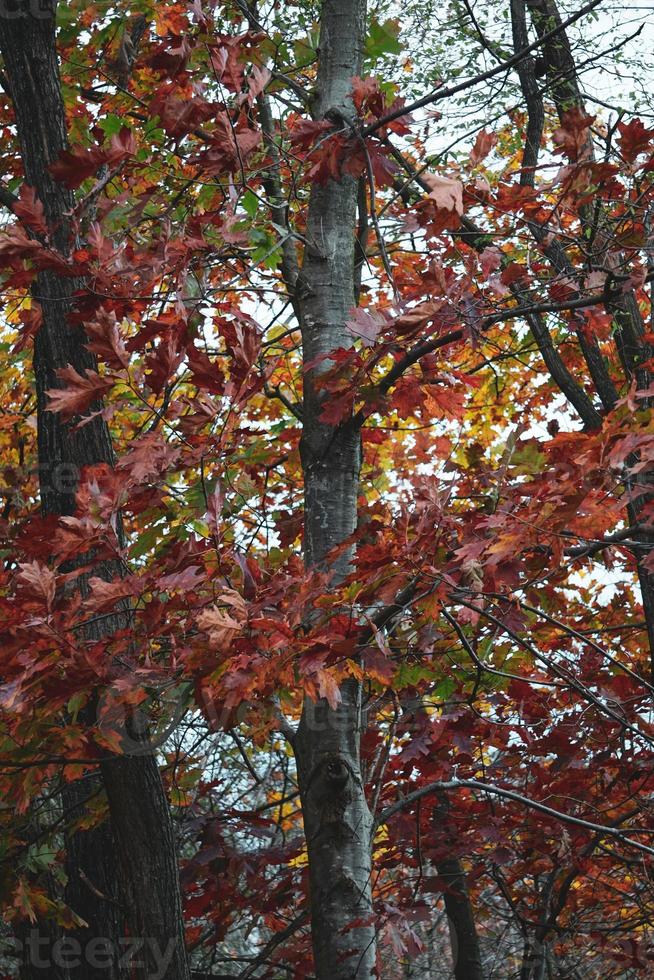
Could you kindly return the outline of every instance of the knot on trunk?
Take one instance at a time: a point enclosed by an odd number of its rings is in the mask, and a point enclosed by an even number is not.
[[[322,824],[342,821],[347,806],[352,802],[355,777],[354,773],[349,763],[344,758],[337,754],[331,754],[318,761],[310,778],[310,791],[313,805],[319,811]]]

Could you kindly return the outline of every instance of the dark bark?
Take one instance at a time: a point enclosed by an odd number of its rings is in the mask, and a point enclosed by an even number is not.
[[[436,862],[437,871],[444,884],[443,897],[448,920],[455,980],[484,980],[480,948],[476,927],[473,907],[468,893],[465,870],[457,853],[456,833],[449,816],[449,802],[445,794],[438,793],[438,804],[434,810],[434,828],[444,857]]]
[[[457,980],[484,980],[480,950],[473,912],[466,886],[466,876],[459,858],[441,860],[437,865],[437,870],[445,886],[443,897],[448,920],[454,966],[454,975]]]
[[[115,900],[120,878],[120,894],[130,936],[147,939],[139,968],[132,962],[129,975],[188,979],[172,821],[154,755],[146,752],[135,757],[107,759],[100,767],[109,802],[111,821],[90,832],[76,834],[68,841],[69,901],[90,926],[77,937],[85,945],[92,937],[106,939],[117,948],[123,931]],[[71,232],[67,216],[73,203],[72,193],[52,179],[48,167],[67,145],[66,123],[59,79],[55,40],[56,3],[40,3],[37,16],[17,10],[16,15],[0,17],[0,44],[15,114],[26,182],[33,187],[43,204],[53,246],[65,255],[71,248]],[[96,366],[92,355],[86,350],[83,329],[67,324],[79,283],[47,270],[38,274],[33,291],[43,310],[43,324],[35,340],[34,365],[38,412],[38,450],[42,509],[45,514],[73,514],[76,488],[82,467],[114,461],[107,425],[98,417],[77,431],[46,410],[46,389],[60,386],[55,371],[70,363],[79,371]],[[77,980],[94,980],[98,975],[82,956],[82,965],[69,975]],[[160,954],[171,948],[170,962],[162,974]],[[120,573],[120,568],[102,568],[103,574]],[[120,977],[104,967],[101,977]],[[74,800],[70,817],[76,816]],[[118,624],[107,623],[107,631]]]
[[[375,976],[375,938],[371,900],[371,816],[365,797],[360,761],[361,709],[361,686],[350,680],[341,686],[341,703],[335,711],[324,701],[306,703],[295,742],[310,870],[312,933],[316,974],[320,980]],[[305,362],[352,343],[345,325],[355,301],[355,235],[357,219],[357,180],[345,176],[340,180],[312,187],[307,224],[305,254],[296,292],[300,307]],[[325,565],[328,552],[352,533],[356,526],[361,447],[359,429],[351,420],[337,427],[320,422],[322,396],[314,384],[321,367],[306,375],[301,452],[305,484],[305,560],[308,566]],[[348,124],[354,112],[349,98],[351,78],[361,72],[366,19],[366,0],[324,0],[322,7],[320,54],[315,111],[318,118],[329,117],[337,127]],[[330,567],[335,583],[347,573],[353,556],[345,551]],[[364,923],[351,929],[354,919]]]

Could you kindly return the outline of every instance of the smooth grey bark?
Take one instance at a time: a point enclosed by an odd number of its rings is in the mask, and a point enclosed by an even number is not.
[[[125,934],[124,919],[130,936],[149,940],[139,957],[140,966],[130,965],[130,976],[139,978],[157,975],[176,980],[187,980],[190,976],[185,948],[181,901],[172,821],[156,761],[144,743],[142,755],[110,758],[101,763],[101,772],[109,803],[111,822],[68,841],[69,902],[90,925],[77,938],[83,943],[96,936],[116,945]],[[53,247],[65,255],[72,245],[68,215],[74,202],[72,193],[53,179],[48,169],[67,145],[66,121],[59,78],[55,38],[56,2],[21,6],[9,16],[0,17],[0,46],[14,110],[26,181],[42,201]],[[79,371],[96,366],[93,356],[86,350],[83,330],[67,323],[80,283],[51,271],[39,272],[32,292],[43,310],[43,324],[35,339],[34,364],[38,419],[38,453],[42,509],[44,514],[72,514],[75,506],[75,492],[82,467],[99,463],[113,464],[111,440],[106,424],[99,416],[77,431],[47,409],[46,390],[59,386],[56,370],[70,363]],[[119,979],[121,970],[104,968],[100,974],[82,958],[82,963],[69,974],[74,980]],[[171,950],[168,968],[162,975],[159,951]],[[105,632],[111,632],[123,618],[119,614],[113,622],[106,620]],[[120,574],[120,568],[102,567],[102,575]],[[25,965],[23,977],[44,976]],[[117,916],[116,895],[123,909]]]
[[[375,977],[376,949],[371,897],[371,816],[364,793],[360,756],[361,715],[361,686],[353,680],[342,684],[340,706],[332,711],[326,701],[306,702],[295,742],[310,874],[312,936],[317,980]],[[355,237],[357,218],[357,181],[349,176],[311,187],[304,258],[295,293],[300,309],[305,364],[352,342],[345,325],[355,301]],[[305,516],[304,549],[306,566],[325,566],[327,553],[351,534],[356,528],[361,446],[358,426],[350,419],[336,427],[320,421],[323,397],[314,384],[316,378],[329,364],[324,363],[305,375],[301,453],[305,486]],[[331,119],[336,127],[347,126],[353,115],[350,93],[352,77],[361,73],[366,22],[366,0],[326,0],[322,2],[315,117]],[[349,569],[353,554],[346,552],[330,565],[334,583],[342,579]]]

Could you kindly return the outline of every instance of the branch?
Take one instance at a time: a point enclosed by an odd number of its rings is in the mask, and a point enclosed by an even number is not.
[[[248,980],[253,974],[257,967],[263,963],[274,950],[274,949],[291,936],[308,921],[308,911],[305,910],[289,923],[289,925],[279,932],[275,933],[254,960],[250,963],[248,967],[239,974],[237,980]]]
[[[623,832],[611,827],[607,827],[561,812],[513,791],[475,780],[464,780],[454,779],[430,784],[412,792],[402,799],[386,808],[380,815],[375,828],[387,823],[390,818],[406,807],[428,795],[442,791],[462,789],[473,789],[519,803],[529,808],[560,821],[596,833],[601,837],[612,837],[644,853],[654,856],[654,848],[648,846],[633,840]],[[633,828],[632,832],[654,834],[654,830],[643,828]]]
[[[520,636],[505,623],[478,602],[474,603],[467,600],[459,593],[453,597],[454,601],[467,607],[491,622],[532,655],[534,659],[543,663],[557,676],[566,682],[589,703],[593,705],[602,714],[610,718],[620,726],[623,730],[627,730],[650,745],[654,745],[654,739],[636,727],[603,702],[572,674],[540,651],[531,643]]]
[[[418,109],[442,100],[458,93],[496,76],[518,64],[529,53],[542,47],[551,39],[564,31],[566,27],[576,22],[600,4],[603,0],[593,0],[586,4],[575,14],[551,30],[541,35],[538,39],[495,67],[472,78],[446,89],[441,88],[422,98],[400,108],[388,114],[362,130],[362,136],[367,136],[386,126],[391,122]]]
[[[580,296],[568,301],[524,305],[510,308],[484,318],[479,328],[480,332],[484,332],[496,323],[522,316],[528,317],[543,313],[569,311],[586,308],[605,303],[609,297],[623,294],[620,286],[612,289],[606,288],[602,291],[584,296]],[[425,356],[440,348],[463,339],[465,334],[462,329],[457,329],[442,336],[419,342],[399,360],[378,383],[377,390],[380,395],[386,394],[397,380],[412,366]],[[362,424],[367,416],[362,408],[354,417],[355,424]],[[654,270],[646,277],[645,282],[654,281]],[[588,416],[588,422],[592,421],[595,417]]]
[[[282,391],[281,391],[279,386],[272,387],[266,382],[263,389],[265,394],[270,398],[279,400],[298,421],[302,422],[302,414],[298,405],[292,403]]]
[[[618,543],[631,550],[644,549],[648,550],[652,547],[648,543],[630,540],[630,536],[646,529],[643,525],[637,524],[616,532],[601,539],[588,541],[584,544],[571,547],[564,549],[564,554],[571,557],[591,557],[597,553]]]

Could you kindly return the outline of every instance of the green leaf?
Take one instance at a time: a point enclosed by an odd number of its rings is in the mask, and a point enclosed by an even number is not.
[[[366,57],[374,62],[383,55],[390,54],[400,54],[402,50],[398,37],[400,28],[398,20],[390,19],[380,22],[373,18],[371,22],[366,42]]]
[[[248,189],[241,199],[241,204],[243,208],[250,217],[254,218],[258,210],[259,205],[259,201],[256,195],[252,191]]]
[[[125,125],[125,120],[114,114],[108,114],[100,123],[101,127],[104,132],[106,139],[118,133]]]

